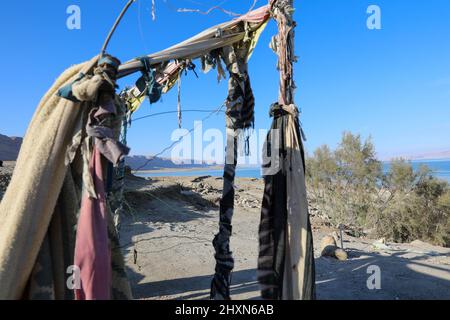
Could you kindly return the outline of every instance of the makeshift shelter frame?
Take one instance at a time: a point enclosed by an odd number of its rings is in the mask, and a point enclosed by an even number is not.
[[[230,299],[229,289],[231,281],[231,272],[234,266],[234,262],[229,246],[229,240],[232,231],[231,222],[234,204],[234,182],[237,163],[238,139],[235,132],[227,135],[227,160],[224,171],[224,188],[221,203],[220,230],[213,243],[216,250],[216,274],[211,285],[211,299],[217,298]],[[276,45],[273,49],[278,54],[278,69],[280,73],[280,82],[278,104],[284,110],[292,110],[291,114],[287,116],[295,126],[299,129],[298,111],[294,104],[294,92],[296,88],[293,72],[293,65],[296,60],[294,49],[294,31],[296,24],[293,18],[293,0],[269,0],[269,6],[270,17],[277,21],[279,33],[275,38]],[[314,268],[311,264],[312,256],[305,258],[305,254],[292,253],[296,258],[290,257],[289,260],[310,260],[303,264],[301,272],[310,274],[306,276],[297,274],[290,281],[300,282],[293,286],[288,293],[271,291],[267,298],[306,299],[311,299],[315,297],[314,283],[302,278],[315,277]],[[161,55],[165,53],[175,60],[179,57],[177,50],[190,40],[188,40],[161,52],[147,56],[146,61],[140,60],[129,61],[119,67],[118,77],[124,77],[140,70],[147,64],[152,67],[162,63]],[[302,228],[302,235],[298,237],[292,236],[292,232],[287,232],[287,246],[295,246],[288,241],[301,241],[302,250],[309,249],[305,246],[312,246],[312,239],[309,221],[309,216],[301,222],[297,221],[297,227]],[[304,180],[304,154],[302,142],[303,131],[291,129],[293,140],[298,141],[296,145],[300,160],[297,166],[302,166],[303,174],[300,180]],[[227,36],[231,38],[230,45],[241,41],[245,36],[238,32]],[[208,51],[220,48],[220,43],[216,46],[208,47]],[[292,175],[285,178],[287,183],[293,180]],[[191,59],[198,58],[199,54],[187,57]],[[308,216],[307,207],[306,211],[300,214]],[[291,261],[296,270],[296,261]],[[182,71],[178,71],[178,81],[180,85],[179,73]],[[287,208],[291,211],[299,209]],[[196,37],[189,39],[195,41]],[[181,109],[179,109],[179,122]],[[283,111],[286,116],[288,111]],[[304,205],[301,210],[305,210]]]
[[[41,198],[31,198],[23,205],[14,198],[13,191],[19,187],[20,175],[13,176],[11,188],[0,205],[0,215],[21,227],[1,235],[5,243],[0,242],[0,280],[9,282],[0,291],[0,298],[17,298],[44,292],[54,292],[54,296],[68,295],[61,278],[49,280],[58,282],[58,289],[41,288],[34,283],[42,269],[39,263],[52,263],[47,254],[57,249],[65,253],[75,252],[75,263],[81,267],[82,287],[74,289],[76,299],[104,299],[131,296],[123,278],[118,241],[108,214],[110,202],[105,196],[109,193],[113,164],[118,168],[122,193],[123,185],[124,156],[130,151],[125,145],[127,128],[131,114],[137,110],[145,99],[155,102],[178,82],[182,71],[193,70],[192,60],[201,58],[205,69],[217,68],[219,78],[224,77],[223,60],[230,75],[228,97],[226,101],[227,146],[223,193],[220,208],[219,232],[214,239],[216,270],[211,286],[211,299],[230,299],[231,273],[235,265],[229,243],[232,230],[231,222],[234,208],[234,182],[237,163],[238,131],[252,128],[254,121],[254,99],[247,67],[247,62],[255,47],[260,34],[270,19],[274,18],[278,24],[278,34],[274,39],[272,48],[278,54],[278,68],[280,72],[280,87],[278,103],[270,109],[275,121],[271,129],[283,131],[280,144],[287,149],[279,151],[283,160],[275,175],[267,175],[265,200],[263,204],[260,229],[260,251],[258,268],[263,297],[270,299],[314,299],[314,272],[312,250],[312,238],[307,207],[303,145],[301,139],[297,109],[294,104],[294,91],[293,64],[296,60],[294,53],[294,39],[293,0],[270,0],[268,5],[250,12],[238,18],[211,28],[183,42],[162,51],[121,64],[116,58],[106,54],[109,42],[124,15],[136,0],[130,0],[119,15],[103,45],[100,55],[88,62],[67,71],[44,98],[30,126],[31,130],[25,140],[26,149],[18,160],[18,166],[25,166],[25,158],[35,147],[36,132],[47,125],[51,116],[54,123],[53,132],[61,134],[62,138],[48,133],[41,138],[50,141],[40,152],[41,158],[55,153],[49,166],[41,170],[29,169],[32,176],[29,188],[50,182],[54,189]],[[49,229],[59,216],[59,205],[68,205],[73,215],[75,199],[65,202],[63,188],[82,189],[81,210],[78,222],[75,248],[52,248],[55,239],[49,237]],[[119,95],[115,94],[116,80],[137,72],[143,73],[135,87],[125,90]],[[278,199],[273,199],[272,185],[276,182],[287,191],[281,201],[282,213],[272,205]],[[41,223],[30,241],[21,241],[17,230],[33,230],[33,225],[26,220],[31,217]],[[26,271],[8,279],[8,272],[22,260],[27,259]],[[30,252],[23,256],[9,254],[18,243]],[[76,168],[82,167],[82,188],[71,177]],[[57,176],[50,180],[48,171],[57,168]],[[282,239],[275,239],[276,228],[281,229]],[[34,203],[38,203],[41,209],[33,216]],[[122,127],[122,143],[116,129]],[[64,266],[71,257],[66,261],[60,261],[58,267]],[[62,119],[70,125],[61,127]],[[278,228],[270,224],[276,219]],[[265,145],[270,145],[271,133]],[[19,198],[27,197],[24,191]],[[18,211],[15,217],[10,211]],[[281,250],[273,252],[274,246]]]

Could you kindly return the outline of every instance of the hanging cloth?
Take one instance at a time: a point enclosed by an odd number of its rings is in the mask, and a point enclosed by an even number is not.
[[[249,42],[239,44],[240,48],[232,46],[228,47],[222,49],[221,55],[226,65],[230,75],[228,96],[226,102],[227,109],[226,114],[227,139],[226,156],[223,179],[223,192],[220,204],[219,233],[215,237],[213,241],[216,263],[215,274],[211,286],[211,299],[222,299],[229,300],[230,296],[231,274],[234,267],[234,261],[230,247],[230,239],[232,232],[232,219],[234,211],[234,205],[235,191],[234,187],[236,170],[238,157],[238,142],[240,133],[239,130],[243,130],[253,127],[254,119],[254,110],[255,102],[248,73],[247,61],[249,46]]]
[[[88,196],[84,196],[82,201],[79,220],[75,251],[75,265],[80,268],[80,272],[81,288],[75,290],[75,298],[78,300],[109,300],[111,297],[111,254],[108,237],[107,209],[105,189],[103,175],[102,157],[98,148],[94,146],[94,150],[90,164],[90,171],[94,179],[97,199]]]
[[[84,138],[87,112],[91,107],[97,93],[83,86],[81,82],[92,80],[93,86],[102,75],[93,73],[96,66],[105,64],[97,56],[90,61],[70,68],[61,75],[43,97],[30,123],[26,133],[11,182],[0,204],[0,288],[0,299],[67,299],[74,299],[74,290],[67,284],[67,269],[74,265],[75,236],[74,232],[80,208],[82,163],[86,155],[83,151],[85,147]],[[112,245],[112,296],[116,299],[131,299],[131,290],[127,280],[121,251],[113,228],[109,228],[108,236]],[[63,87],[69,88],[69,93],[75,100],[65,98],[57,93]],[[91,157],[87,157],[88,164]]]
[[[234,211],[234,201],[235,193],[234,182],[237,163],[238,149],[237,147],[238,141],[235,131],[227,128],[226,161],[223,178],[223,194],[220,203],[219,232],[215,237],[213,241],[213,246],[215,250],[215,256],[216,262],[215,273],[211,285],[211,299],[218,300],[230,300],[231,273],[234,268],[234,261],[230,247],[230,238],[232,234],[232,219]]]
[[[242,44],[243,48],[239,48],[238,46],[230,46],[222,49],[222,56],[226,65],[230,75],[228,89],[228,96],[226,102],[226,127],[234,130],[247,129],[254,126],[254,113],[255,101],[250,82],[250,78],[248,72],[247,58],[249,49],[248,45]]]
[[[264,164],[263,171],[265,186],[259,231],[259,240],[260,248],[258,262],[258,280],[261,285],[261,290],[263,299],[280,300],[309,300],[315,298],[315,272],[313,250],[313,241],[309,216],[305,182],[305,159],[298,118],[298,110],[294,105],[281,106],[277,103],[272,105],[270,114],[274,119],[264,147],[264,152],[268,157],[269,161]]]
[[[121,116],[117,116],[115,88],[115,82],[117,71],[117,67],[120,63],[113,64],[105,62],[95,69],[94,73],[101,76],[102,80],[95,95],[86,128],[88,140],[93,140],[93,150],[90,161],[88,174],[83,176],[93,184],[90,192],[84,192],[80,212],[77,230],[74,262],[80,269],[81,288],[76,288],[75,293],[76,300],[107,300],[112,298],[112,254],[110,241],[115,239],[109,236],[108,228],[111,217],[107,203],[105,181],[104,177],[108,167],[116,166],[122,162],[129,149],[123,144],[116,140],[119,134],[115,132],[122,122]],[[89,89],[90,84],[88,79],[85,84],[79,84]],[[75,92],[77,88],[73,87]]]

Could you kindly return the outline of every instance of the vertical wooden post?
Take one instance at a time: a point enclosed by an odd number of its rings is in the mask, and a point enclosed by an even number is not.
[[[266,186],[263,206],[261,214],[260,245],[265,250],[260,250],[258,269],[261,275],[259,280],[262,285],[262,297],[270,299],[303,300],[315,299],[315,272],[313,242],[313,238],[309,216],[305,179],[305,161],[304,150],[298,116],[298,110],[295,104],[294,64],[297,60],[294,49],[295,28],[293,0],[270,0],[271,15],[278,23],[278,33],[272,42],[272,47],[278,56],[278,68],[280,75],[280,83],[278,103],[271,106],[271,112],[274,118],[272,129],[281,129],[280,148],[277,153],[271,150],[272,154],[279,154],[282,158],[281,170],[275,175],[266,177]],[[274,186],[283,191],[281,201],[279,195],[274,194],[280,190],[273,191]],[[282,237],[278,238],[279,233],[275,234],[272,230],[282,233]],[[286,223],[277,229],[279,222]],[[282,265],[277,264],[282,259]],[[276,225],[270,221],[277,221]],[[283,252],[279,251],[281,245]],[[270,251],[273,247],[278,249]],[[277,203],[278,207],[272,205]]]
[[[295,30],[296,24],[293,18],[294,9],[293,6],[293,0],[270,0],[270,4],[274,19],[277,21],[279,31],[275,40],[276,50],[278,57],[278,69],[280,72],[280,80],[279,103],[281,105],[287,105],[294,104],[294,92],[296,88],[294,80],[293,64],[297,61],[295,54],[294,48]]]

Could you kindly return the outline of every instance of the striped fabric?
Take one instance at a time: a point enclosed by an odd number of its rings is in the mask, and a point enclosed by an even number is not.
[[[220,204],[220,213],[219,232],[215,237],[213,243],[215,250],[215,255],[216,263],[215,274],[211,286],[211,299],[219,300],[223,299],[230,300],[230,295],[231,273],[234,267],[234,261],[230,247],[230,239],[232,232],[232,220],[234,208],[234,201],[235,195],[234,184],[238,153],[238,138],[239,134],[238,130],[244,130],[254,126],[254,113],[255,101],[247,69],[247,58],[249,48],[239,49],[236,47],[231,46],[222,49],[221,55],[225,63],[230,74],[228,96],[226,102],[227,109],[226,114],[227,138],[226,161],[223,178],[224,178],[223,194]]]
[[[234,73],[230,73],[229,88],[229,95],[226,104],[227,108],[226,115],[226,119],[227,127],[235,130],[242,129],[246,129],[254,126],[254,113],[255,101],[248,74],[241,75]]]
[[[281,300],[304,300],[315,299],[315,274],[312,235],[309,217],[304,179],[304,157],[303,146],[300,139],[300,131],[296,108],[291,110],[274,103],[271,108],[271,116],[275,117],[264,148],[271,160],[263,166],[265,186],[259,231],[259,237],[258,280],[261,286],[262,299]]]
[[[224,171],[224,176],[223,194],[220,203],[220,211],[219,232],[215,237],[213,241],[216,262],[215,273],[211,286],[211,299],[218,300],[230,300],[230,295],[231,273],[234,268],[234,261],[230,247],[230,239],[232,232],[232,220],[234,208],[234,201],[235,193],[234,184],[237,161],[237,139],[233,131],[227,135],[227,162]]]

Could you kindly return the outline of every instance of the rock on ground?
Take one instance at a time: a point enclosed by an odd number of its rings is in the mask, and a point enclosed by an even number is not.
[[[2,167],[0,167],[0,200],[2,199],[5,192],[11,179],[15,164],[15,162],[8,161],[4,161]]]

